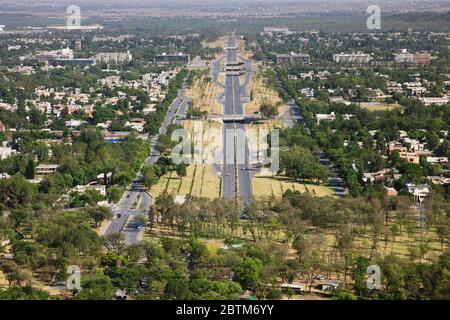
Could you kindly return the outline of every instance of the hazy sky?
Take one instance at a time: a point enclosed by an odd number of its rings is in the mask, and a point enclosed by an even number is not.
[[[308,2],[312,3],[317,2],[358,2],[362,3],[364,2],[369,3],[369,0],[0,0],[0,4],[26,3],[31,4],[39,4],[46,5],[53,4],[53,5],[70,3],[71,4],[83,3],[98,4],[141,4],[139,5],[148,4],[165,4],[169,3],[190,4],[235,4],[262,3],[266,4],[275,3],[295,3]],[[395,0],[395,2],[407,1],[420,2],[449,2],[450,0]],[[374,1],[378,3],[383,1]]]
[[[174,4],[174,3],[187,5],[192,4],[196,5],[203,4],[208,4],[221,5],[232,4],[236,5],[243,4],[266,4],[295,3],[299,4],[303,2],[313,3],[324,2],[330,2],[334,3],[345,2],[371,3],[372,2],[387,2],[390,0],[0,0],[0,9],[2,4],[29,4],[45,6],[56,6],[64,4],[77,4],[106,5],[110,4],[115,5],[159,5]],[[450,0],[393,0],[396,2],[450,2]]]
[[[122,9],[129,8],[129,9],[146,7],[149,8],[155,7],[162,8],[187,8],[191,7],[196,9],[216,7],[244,7],[247,5],[252,7],[260,5],[267,7],[271,5],[294,4],[301,5],[303,3],[312,6],[318,5],[327,7],[327,4],[323,5],[323,3],[329,3],[331,8],[337,8],[345,4],[347,8],[351,7],[354,2],[355,8],[372,4],[392,6],[402,6],[407,3],[414,3],[414,7],[424,4],[429,6],[433,3],[448,4],[450,0],[0,0],[0,11],[5,10],[23,9],[27,10],[52,11],[52,9],[58,9],[65,6],[74,5],[78,5],[83,8],[96,10],[101,9]]]

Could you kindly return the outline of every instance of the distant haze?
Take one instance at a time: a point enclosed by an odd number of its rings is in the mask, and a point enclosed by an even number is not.
[[[103,5],[108,6],[112,5],[125,6],[154,6],[181,5],[185,6],[194,5],[196,6],[201,5],[211,6],[212,5],[218,6],[239,5],[252,5],[285,4],[318,3],[331,3],[335,4],[342,3],[349,3],[370,4],[388,2],[407,3],[405,2],[418,3],[447,3],[450,1],[440,0],[398,0],[392,1],[388,0],[382,1],[354,0],[93,0],[26,0],[0,0],[0,10],[2,5],[9,4],[22,4],[46,6],[77,5],[86,5],[99,6]]]
[[[249,8],[256,8],[265,15],[269,14],[290,14],[315,12],[319,13],[342,12],[364,12],[369,5],[378,5],[386,12],[392,13],[397,12],[432,11],[445,11],[450,9],[450,0],[346,0],[0,0],[0,12],[11,12],[32,14],[47,13],[63,13],[68,5],[79,5],[84,12],[111,11],[116,10],[124,11],[144,9],[149,10],[155,8],[173,11],[182,10],[194,10],[198,12],[213,14],[241,13],[245,15],[249,13]]]

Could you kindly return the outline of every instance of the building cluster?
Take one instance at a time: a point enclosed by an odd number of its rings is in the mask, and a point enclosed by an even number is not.
[[[88,58],[74,58],[74,51],[68,47],[57,50],[45,51],[39,51],[26,57],[30,59],[33,59],[51,64],[55,64],[64,65],[68,64],[77,65],[94,65],[98,63],[117,64],[124,64],[132,61],[132,56],[130,51],[124,52],[103,52],[95,54],[95,56]],[[81,40],[77,40],[75,43],[75,48],[77,51],[81,51]]]
[[[429,65],[431,61],[431,54],[427,53],[408,53],[406,49],[402,49],[400,53],[396,54],[395,53],[394,60],[396,63],[407,64],[425,65]]]
[[[426,142],[422,140],[414,139],[409,137],[407,131],[399,130],[398,134],[400,138],[397,140],[390,141],[388,144],[388,154],[398,153],[398,156],[409,163],[415,164],[419,165],[422,161],[431,165],[440,165],[444,166],[448,164],[448,157],[442,157],[434,155],[432,151],[430,151]],[[388,182],[397,181],[403,176],[399,171],[393,168],[386,168],[376,172],[363,172],[363,180],[365,183],[376,184],[385,184]],[[430,192],[430,188],[428,185],[424,184],[417,186],[411,183],[407,185],[410,193],[418,196],[417,201],[422,201]],[[430,184],[442,185],[446,185],[450,184],[450,178],[448,178],[443,175],[437,176],[426,176],[427,179]],[[396,195],[396,190],[390,186],[387,190],[389,195]],[[377,131],[378,130],[374,130],[369,132],[374,137]],[[442,134],[446,136],[448,132],[443,131]],[[439,142],[443,143],[445,139],[441,138]],[[362,142],[358,144],[362,147]],[[377,142],[374,139],[374,144]],[[388,156],[384,155],[385,159]]]
[[[165,67],[164,71],[140,74],[138,78],[127,80],[119,66],[115,70],[110,66],[104,76],[99,79],[96,84],[88,88],[70,87],[56,87],[37,86],[32,96],[24,101],[25,111],[36,110],[46,115],[43,128],[39,129],[42,133],[48,134],[51,138],[40,139],[36,141],[49,147],[48,156],[52,156],[52,146],[60,144],[71,144],[73,136],[79,135],[84,126],[96,126],[101,132],[105,142],[115,143],[123,140],[134,131],[143,139],[149,138],[144,132],[146,124],[145,115],[156,111],[156,104],[164,100],[171,80],[176,76],[180,69],[176,68]],[[22,61],[28,59],[46,63],[47,68],[59,68],[55,65],[67,63],[75,64],[84,59],[75,59],[73,50],[67,47],[56,50],[38,50],[20,59]],[[118,103],[125,102],[133,116],[123,123],[123,132],[112,129],[112,119],[97,123],[95,119],[95,113],[97,109],[107,107],[115,111],[117,115],[121,115],[121,109],[117,108]],[[114,65],[130,62],[133,56],[128,52],[106,52],[98,53],[92,59],[92,65],[98,62]],[[33,183],[38,183],[46,176],[53,174],[58,171],[59,165],[47,162],[37,163],[35,171],[36,178],[28,180]],[[0,146],[0,161],[21,153],[17,148],[18,142],[10,138]],[[23,75],[29,75],[37,71],[34,67],[24,64],[15,66],[4,66],[1,70],[10,73],[19,73]],[[91,184],[78,186],[72,190],[82,194],[88,190],[95,190],[105,195],[104,185]],[[63,139],[63,132],[50,129],[53,124],[64,116],[68,117],[64,123],[70,134]],[[19,101],[4,101],[0,99],[0,109],[16,112],[19,108]],[[28,130],[8,127],[0,120],[0,134]],[[135,90],[142,90],[148,94],[148,103],[143,104]],[[81,41],[77,40],[75,44],[75,50],[82,50]],[[0,179],[10,179],[8,173],[0,173]],[[29,38],[27,44],[33,44],[37,42]],[[187,58],[183,56],[176,56],[182,60]],[[88,69],[80,69],[83,74]],[[105,94],[102,89],[108,89]],[[53,42],[47,44],[54,46]],[[43,41],[38,45],[44,45]]]
[[[321,121],[335,121],[337,117],[337,116],[334,111],[329,114],[316,114],[317,124],[320,124]],[[355,116],[351,114],[343,114],[341,115],[343,120],[349,120]]]
[[[277,65],[287,65],[300,64],[304,66],[309,66],[310,64],[310,55],[308,54],[301,54],[291,52],[290,54],[276,54],[275,57],[275,61]]]

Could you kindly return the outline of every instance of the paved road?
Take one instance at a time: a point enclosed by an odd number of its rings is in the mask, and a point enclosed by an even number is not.
[[[223,141],[224,151],[223,153],[224,161],[222,173],[222,197],[228,199],[233,199],[236,195],[236,177],[235,154],[235,144],[236,140],[234,131],[235,127],[234,123],[224,123],[223,130]],[[224,115],[234,115],[236,111],[234,90],[234,76],[226,75],[225,78],[225,88]],[[235,55],[234,50],[227,50],[227,62],[232,62]],[[234,46],[230,38],[228,45],[229,47]]]
[[[236,194],[236,179],[235,154],[234,150],[235,146],[234,123],[225,123],[223,131],[223,144],[224,148],[223,157],[224,157],[223,162],[224,162],[222,170],[222,186],[221,194],[223,198],[227,199],[231,199],[235,198]]]
[[[320,158],[319,162],[328,169],[330,175],[329,182],[331,188],[338,196],[343,197],[348,193],[348,189],[344,185],[343,179],[338,176],[337,170],[332,162],[326,155],[320,148]],[[284,91],[289,98],[288,103],[290,114],[286,114],[282,116],[282,117],[287,124],[292,126],[296,122],[304,127],[307,134],[311,135],[311,132],[306,122],[301,114],[300,108],[296,104],[294,99]],[[277,78],[278,83],[281,87],[281,84],[279,78]]]
[[[183,121],[186,117],[186,113],[189,105],[189,103],[191,100],[190,98],[186,97],[185,97],[179,106],[178,111],[173,122],[176,124],[181,125]]]
[[[133,216],[142,215],[146,215],[151,204],[151,196],[146,192],[144,187],[139,181],[139,176],[124,194],[121,200],[117,206],[113,208],[114,217],[104,234],[105,235],[122,232],[124,233],[124,244],[131,245],[139,242],[144,229],[142,225],[132,220]],[[176,98],[169,107],[164,120],[157,135],[151,139],[151,151],[149,157],[144,161],[148,164],[154,164],[160,156],[156,148],[159,136],[166,133],[168,127],[172,122],[179,123],[184,119],[189,100],[185,97],[186,83],[184,83]],[[132,207],[138,199],[138,208]]]
[[[248,169],[249,151],[246,133],[246,125],[241,123],[224,123],[224,130],[223,138],[224,148],[224,162],[222,174],[222,197],[229,199],[239,197],[242,204],[250,202],[252,198],[252,192],[251,177]],[[231,74],[226,74],[225,79],[225,90],[224,115],[244,115],[242,103],[242,93],[246,91],[249,81],[247,81],[241,86],[239,76]],[[227,59],[227,63],[234,63],[238,61],[235,36],[231,35],[228,40]]]
[[[150,207],[151,199],[150,195],[146,192],[141,184],[137,182],[133,182],[129,190],[125,192],[121,200],[117,206],[113,208],[114,217],[110,224],[105,232],[105,235],[121,232],[125,224],[132,216],[141,215],[146,215],[149,207]],[[138,207],[132,208],[137,200]]]
[[[175,120],[175,123],[181,123],[182,119],[184,119],[189,99],[185,97],[186,83],[184,83],[178,94],[177,98],[175,99],[169,107],[165,117],[159,131],[159,134],[153,137],[151,141],[151,149],[149,157],[145,160],[147,164],[154,164],[158,159],[160,155],[156,148],[157,143],[160,135],[165,134],[169,125]],[[178,110],[182,110],[183,114],[177,114]]]

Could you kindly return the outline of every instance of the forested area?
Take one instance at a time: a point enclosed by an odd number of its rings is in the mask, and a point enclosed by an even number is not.
[[[72,292],[74,299],[112,299],[117,288],[127,291],[136,299],[236,299],[246,289],[252,290],[258,298],[278,299],[293,292],[279,289],[276,284],[281,280],[290,283],[301,277],[307,281],[309,291],[314,288],[313,279],[317,274],[336,275],[343,281],[343,287],[332,294],[339,299],[448,299],[449,231],[437,230],[442,240],[442,246],[438,251],[432,250],[425,234],[416,229],[407,199],[386,200],[346,199],[320,199],[288,191],[282,199],[269,199],[255,203],[246,210],[247,219],[241,220],[237,203],[219,200],[193,199],[182,205],[176,204],[170,195],[164,194],[156,199],[149,217],[147,231],[151,234],[158,229],[167,228],[167,233],[158,241],[148,239],[137,245],[125,248],[120,233],[100,238],[93,230],[95,219],[102,215],[91,210],[60,213],[50,210],[16,210],[1,218],[1,236],[11,239],[14,260],[3,260],[1,267],[11,287],[2,293],[2,297],[49,298],[44,292],[17,285],[30,283],[31,272],[43,280],[57,282],[65,279],[65,267],[75,264],[82,268],[82,290]],[[368,265],[375,263],[381,266],[383,287],[375,292],[367,290],[364,276]],[[399,258],[396,252],[397,240],[403,232],[412,233],[407,259]],[[449,210],[448,205],[437,201],[430,204],[429,219],[441,220]],[[431,255],[441,256],[430,264]],[[223,238],[224,242],[208,241]],[[21,236],[27,236],[28,241],[21,240]],[[103,252],[102,245],[108,249]]]
[[[49,148],[44,144],[32,141],[32,134],[22,135],[21,144],[21,154],[0,161],[0,171],[10,174],[12,179],[0,180],[2,210],[7,212],[10,208],[19,209],[25,207],[37,209],[49,208],[62,195],[78,185],[85,185],[93,181],[97,181],[99,175],[106,186],[118,185],[124,187],[131,183],[140,169],[150,150],[149,144],[137,139],[131,135],[124,141],[114,145],[104,142],[102,135],[99,131],[91,130],[84,130],[76,137],[71,137],[73,144],[57,144]],[[37,185],[25,180],[35,178],[36,172],[35,156],[42,162],[49,162],[58,165],[57,172],[44,178]],[[87,199],[88,203],[95,203]],[[26,137],[31,139],[27,142]]]

